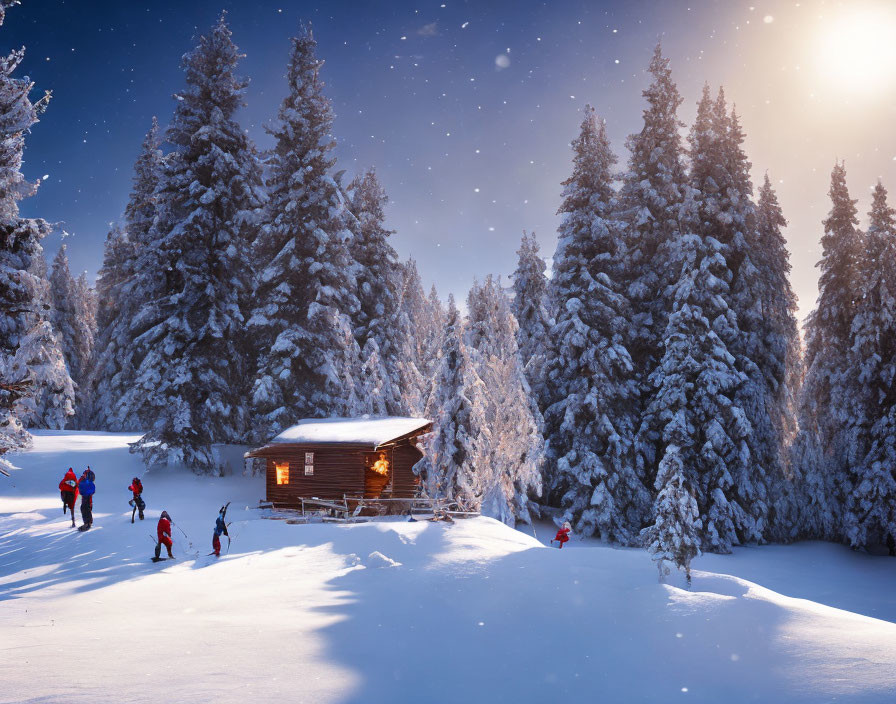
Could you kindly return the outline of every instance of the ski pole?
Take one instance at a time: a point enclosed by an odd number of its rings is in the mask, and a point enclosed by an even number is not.
[[[176,527],[177,527],[184,536],[188,543],[188,546],[191,551],[195,551],[197,557],[198,555],[198,550],[194,546],[191,539],[189,537],[176,523],[171,523]]]

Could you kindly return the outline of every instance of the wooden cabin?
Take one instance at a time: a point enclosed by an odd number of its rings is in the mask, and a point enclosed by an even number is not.
[[[423,455],[413,441],[433,429],[431,421],[425,419],[395,417],[363,418],[335,418],[302,420],[276,437],[266,445],[247,453],[245,457],[265,459],[266,463],[266,499],[276,506],[295,507],[304,499],[340,500],[344,497],[373,499],[384,498],[414,498],[419,480],[411,469]]]

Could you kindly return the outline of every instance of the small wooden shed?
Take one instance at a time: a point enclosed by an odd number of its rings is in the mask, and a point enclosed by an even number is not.
[[[260,458],[266,460],[266,499],[278,506],[300,506],[302,499],[383,498],[414,498],[419,480],[411,469],[422,456],[413,441],[432,430],[432,422],[426,419],[398,417],[335,418],[303,420],[280,434],[266,445],[247,453],[245,457]]]

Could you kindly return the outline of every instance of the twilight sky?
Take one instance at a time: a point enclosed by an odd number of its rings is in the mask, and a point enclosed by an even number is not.
[[[235,41],[246,55],[241,72],[252,79],[241,121],[262,149],[271,143],[261,126],[273,118],[284,92],[289,39],[302,19],[312,22],[334,111],[339,164],[349,174],[374,164],[392,200],[387,217],[399,255],[416,257],[425,283],[463,299],[474,277],[513,272],[521,230],[535,230],[545,256],[553,254],[561,185],[571,170],[569,142],[575,136],[586,101],[604,117],[622,168],[626,163],[625,136],[640,129],[647,64],[656,41],[661,38],[684,99],[681,119],[691,122],[703,82],[723,86],[741,115],[756,183],[769,170],[787,217],[795,287],[804,316],[815,304],[821,221],[826,214],[829,173],[835,159],[846,159],[850,187],[864,217],[870,202],[870,189],[880,177],[896,196],[896,8],[894,0],[804,1],[720,0],[579,0],[535,2],[524,0],[387,2],[175,0],[26,0],[10,11],[0,33],[1,49],[27,46],[24,70],[36,83],[35,96],[50,88],[54,100],[27,142],[25,173],[31,180],[47,176],[37,196],[23,202],[23,213],[58,222],[61,229],[44,243],[51,257],[66,231],[73,271],[97,272],[109,223],[120,218],[129,190],[133,162],[153,114],[165,125],[173,109],[172,95],[184,85],[179,59],[226,8]]]

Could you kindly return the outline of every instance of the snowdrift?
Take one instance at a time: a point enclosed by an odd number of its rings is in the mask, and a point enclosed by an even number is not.
[[[254,506],[263,493],[262,479],[236,476],[205,480],[177,467],[144,475],[147,521],[130,525],[127,485],[143,468],[126,450],[134,435],[46,431],[36,437],[33,451],[11,459],[19,469],[0,485],[0,702],[245,702],[249,701],[342,702],[675,702],[891,702],[896,700],[896,560],[871,557],[822,543],[742,549],[731,555],[699,558],[691,591],[678,581],[661,585],[645,552],[574,540],[561,551],[546,547],[539,539],[485,518],[446,523],[387,521],[343,526],[263,520]],[[80,471],[88,462],[96,472],[95,528],[81,535],[62,513],[56,485],[69,465]],[[149,563],[156,520],[163,508],[175,519],[175,562]],[[232,541],[229,553],[218,561],[208,555],[216,510],[229,499]]]

